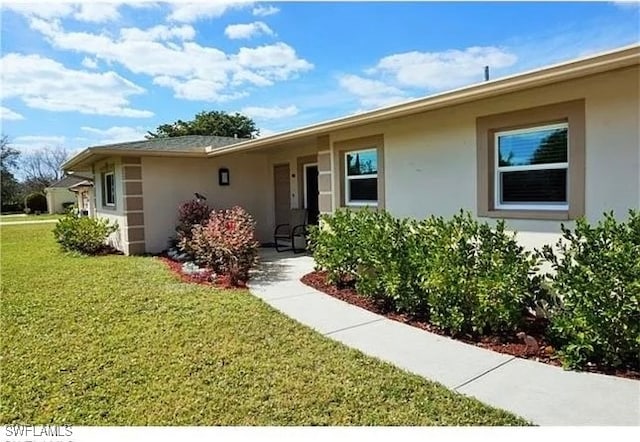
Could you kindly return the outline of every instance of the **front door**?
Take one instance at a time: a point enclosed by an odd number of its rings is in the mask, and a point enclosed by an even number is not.
[[[318,198],[318,168],[317,164],[307,164],[304,168],[304,180],[305,192],[304,197],[305,207],[308,212],[308,224],[318,224],[319,209]]]
[[[289,164],[274,165],[274,187],[275,209],[275,219],[276,225],[289,223],[290,213],[290,191]]]

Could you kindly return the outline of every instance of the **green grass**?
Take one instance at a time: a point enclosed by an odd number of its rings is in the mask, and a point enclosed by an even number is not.
[[[63,254],[54,243],[50,224],[5,226],[1,230],[2,250],[0,423],[70,423],[78,425],[516,425],[524,421],[338,344],[278,313],[245,290],[222,291],[180,282],[156,258],[115,256],[81,257]]]
[[[0,215],[0,224],[4,222],[26,221],[49,220],[56,220],[62,216],[59,214],[43,214],[39,215]]]

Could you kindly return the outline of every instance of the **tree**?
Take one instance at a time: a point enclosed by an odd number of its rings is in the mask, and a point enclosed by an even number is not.
[[[10,146],[8,136],[2,135],[0,139],[0,162],[1,194],[2,206],[5,207],[9,205],[19,203],[21,190],[20,185],[14,176],[13,171],[18,165],[20,152]]]
[[[189,135],[207,135],[231,137],[244,138],[254,138],[259,135],[259,131],[252,119],[239,113],[229,114],[223,111],[204,111],[195,115],[195,119],[188,121],[179,120],[174,123],[159,125],[155,133],[148,131],[147,139],[170,137],[175,137]]]
[[[21,163],[22,169],[25,176],[25,184],[32,191],[41,191],[53,182],[58,180],[63,177],[62,165],[68,157],[69,153],[67,149],[63,147],[58,147],[54,148],[44,148],[33,152],[25,156]]]

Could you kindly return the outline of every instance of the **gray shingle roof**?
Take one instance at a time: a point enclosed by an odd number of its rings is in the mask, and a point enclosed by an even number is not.
[[[71,175],[67,175],[55,182],[52,183],[47,187],[52,188],[52,187],[59,188],[68,188],[83,181],[90,180],[92,178],[76,174]]]
[[[187,136],[159,138],[104,145],[92,146],[88,149],[95,150],[103,149],[108,150],[132,150],[144,152],[144,151],[185,152],[204,152],[207,147],[214,149],[226,146],[246,140],[246,139],[216,136],[208,136],[191,135]]]

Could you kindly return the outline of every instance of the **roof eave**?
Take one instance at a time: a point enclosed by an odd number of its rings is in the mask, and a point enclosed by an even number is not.
[[[205,150],[199,152],[195,151],[191,152],[179,151],[142,150],[108,149],[103,149],[99,147],[93,147],[85,149],[68,160],[62,165],[62,169],[66,172],[74,171],[74,168],[95,156],[143,156],[166,157],[206,158],[207,154]]]

